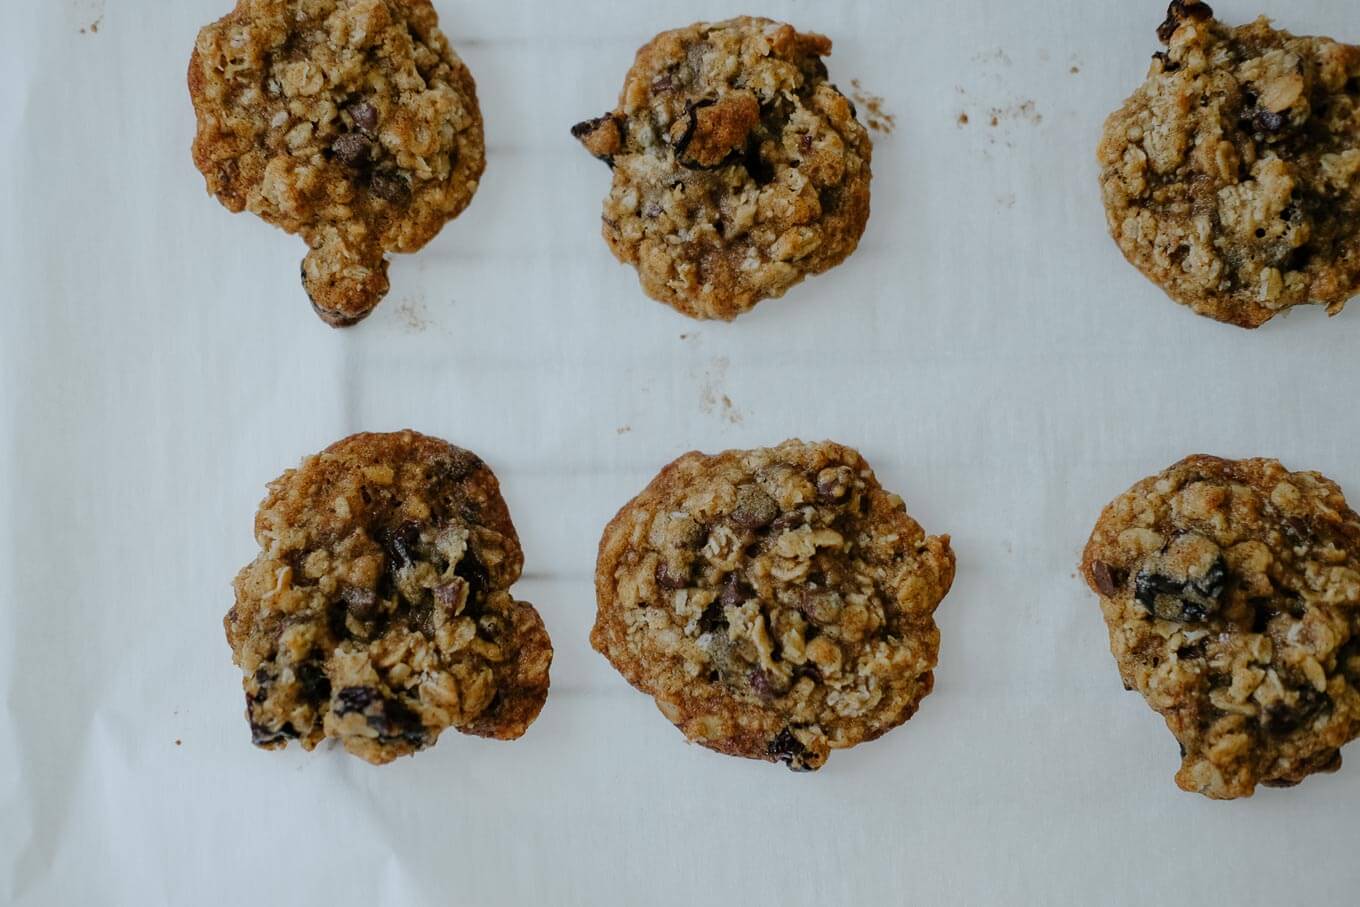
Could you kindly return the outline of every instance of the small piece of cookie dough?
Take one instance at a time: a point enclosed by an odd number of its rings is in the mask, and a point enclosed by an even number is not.
[[[232,212],[250,210],[268,222],[304,237],[311,249],[302,264],[302,283],[318,315],[332,326],[349,326],[365,318],[389,291],[386,253],[418,251],[470,203],[485,167],[482,119],[472,76],[437,27],[437,15],[429,0],[240,0],[234,12],[199,32],[187,79],[199,123],[192,154],[210,193]]]
[[[494,475],[475,455],[442,441],[408,431],[390,434],[359,434],[339,442],[273,481],[254,523],[261,554],[235,577],[235,603],[223,621],[236,664],[243,670],[247,717],[255,744],[272,750],[296,738],[307,751],[327,737],[338,739],[347,751],[377,765],[433,745],[445,727],[500,740],[520,737],[540,712],[548,692],[552,645],[536,610],[507,592],[522,570],[522,551]]]
[[[1181,788],[1220,800],[1252,795],[1257,784],[1288,788],[1313,773],[1334,771],[1341,765],[1340,747],[1360,734],[1360,521],[1334,483],[1315,472],[1291,473],[1272,459],[1233,461],[1194,455],[1154,477],[1139,482],[1104,510],[1085,550],[1081,571],[1100,599],[1113,653],[1126,688],[1139,691],[1164,720],[1181,745],[1183,762],[1175,780]]]
[[[1318,303],[1335,315],[1360,288],[1360,49],[1327,38],[1299,37],[1274,29],[1266,18],[1234,29],[1215,21],[1210,7],[1192,0],[1175,0],[1157,35],[1168,48],[1154,56],[1147,82],[1107,121],[1098,152],[1104,201],[1111,232],[1127,259],[1178,302],[1209,318],[1255,329],[1291,306]]]
[[[789,441],[773,449],[686,454],[665,468],[607,527],[601,540],[596,575],[598,614],[590,641],[632,685],[654,697],[660,711],[692,741],[725,754],[785,763],[793,770],[817,770],[833,750],[874,739],[909,719],[932,688],[940,637],[932,615],[952,584],[955,562],[947,536],[927,537],[896,495],[885,492],[859,453],[838,444]]]
[[[694,318],[731,320],[767,298],[777,298],[806,277],[835,267],[855,250],[869,217],[872,143],[851,102],[829,82],[821,57],[830,54],[831,40],[768,19],[747,17],[664,32],[639,51],[614,112],[573,127],[572,135],[613,170],[613,184],[603,210],[603,235],[618,260],[636,266],[645,293]]]

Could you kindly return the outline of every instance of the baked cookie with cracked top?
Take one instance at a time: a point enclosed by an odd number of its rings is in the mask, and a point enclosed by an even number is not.
[[[260,554],[235,577],[235,603],[223,621],[235,661],[243,669],[247,716],[255,745],[272,749],[296,739],[309,751],[326,738],[335,738],[351,753],[377,765],[433,745],[445,728],[506,740],[520,737],[540,712],[548,692],[552,645],[536,610],[508,592],[522,570],[522,551],[495,476],[476,455],[437,439],[410,432],[358,435],[339,442],[272,482],[254,523]]]
[[[639,51],[614,111],[573,127],[573,136],[613,170],[613,184],[603,209],[603,236],[619,261],[636,266],[645,293],[694,318],[731,320],[766,299],[779,297],[810,274],[819,274],[844,261],[857,247],[869,216],[872,143],[851,102],[830,83],[822,58],[831,52],[830,39],[766,19],[745,17],[663,32]]]
[[[872,740],[909,719],[932,688],[940,636],[932,615],[952,584],[956,562],[947,536],[929,537],[907,513],[902,499],[882,489],[859,453],[839,444],[789,441],[779,447],[708,455],[692,451],[669,465],[612,520],[601,539],[596,575],[598,613],[590,641],[632,685],[654,697],[660,711],[692,741],[725,754],[781,762],[796,770],[819,769],[831,751]]]
[[[1167,48],[1155,55],[1146,83],[1107,121],[1098,152],[1104,201],[1111,232],[1127,259],[1178,302],[1219,321],[1254,329],[1294,305],[1319,304],[1335,315],[1360,288],[1360,48],[1321,37],[1299,37],[1273,27],[1265,18],[1235,29],[1216,21],[1209,6],[1190,0],[1174,0],[1158,35]]]
[[[1339,486],[1316,472],[1290,472],[1273,459],[1230,460],[1194,455],[1131,488],[1103,511],[1085,551],[1080,570],[1100,599],[1114,656],[1127,689],[1137,690],[1164,719],[1183,750],[1177,785],[1219,800],[1250,796],[1258,784],[1288,788],[1313,773],[1335,771],[1341,764],[1340,748],[1360,733],[1360,517],[1348,507]]]
[[[187,79],[199,123],[192,154],[210,193],[232,212],[248,210],[288,232],[301,235],[311,248],[302,264],[302,283],[318,315],[332,326],[353,325],[367,316],[389,291],[387,252],[417,252],[471,202],[485,165],[483,126],[472,75],[437,26],[437,15],[429,0],[240,0],[232,13],[199,32]]]

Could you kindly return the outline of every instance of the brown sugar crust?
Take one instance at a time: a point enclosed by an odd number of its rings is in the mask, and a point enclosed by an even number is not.
[[[779,297],[810,274],[824,273],[855,250],[869,217],[872,143],[851,102],[829,83],[822,57],[830,54],[831,40],[771,20],[747,17],[664,32],[639,50],[614,112],[574,126],[573,135],[613,170],[613,187],[603,206],[603,235],[618,260],[635,266],[647,294],[694,318],[731,320],[766,299]]]
[[[1176,300],[1202,315],[1247,328],[1255,328],[1294,305],[1319,304],[1335,315],[1360,288],[1360,49],[1328,38],[1300,37],[1275,28],[1265,18],[1235,29],[1216,21],[1207,4],[1175,0],[1159,34],[1167,49],[1155,55],[1146,83],[1107,121],[1098,152],[1103,194],[1111,232],[1127,259]]]
[[[660,710],[691,740],[721,753],[783,763],[799,771],[819,768],[832,750],[871,740],[909,719],[932,688],[940,636],[932,615],[952,584],[955,562],[947,536],[927,537],[897,496],[883,490],[859,453],[837,444],[790,441],[772,449],[686,454],[665,468],[607,527],[601,540],[596,575],[598,614],[590,641],[636,688],[654,697]]]
[[[391,434],[362,434],[343,440],[274,480],[254,522],[260,553],[235,579],[236,601],[223,622],[236,662],[243,669],[248,719],[256,745],[276,749],[295,739],[308,751],[327,737],[338,739],[345,749],[377,765],[432,745],[445,728],[501,739],[519,738],[540,712],[548,692],[552,645],[534,607],[513,599],[507,590],[522,572],[522,551],[494,475],[475,455],[442,441],[409,431]]]
[[[437,15],[429,0],[240,0],[233,12],[199,32],[187,79],[199,123],[192,154],[210,193],[232,212],[248,211],[306,240],[311,250],[302,264],[302,281],[317,314],[335,327],[363,320],[388,291],[386,252],[417,252],[470,203],[485,165],[483,126],[472,76],[437,27]]]
[[[1085,550],[1081,572],[1100,598],[1114,656],[1127,689],[1138,690],[1164,719],[1184,752],[1176,782],[1184,789],[1220,799],[1250,796],[1258,784],[1287,788],[1313,773],[1335,771],[1341,764],[1340,747],[1360,734],[1360,521],[1334,483],[1315,472],[1292,473],[1272,459],[1234,461],[1194,455],[1158,475],[1139,482],[1104,510]]]

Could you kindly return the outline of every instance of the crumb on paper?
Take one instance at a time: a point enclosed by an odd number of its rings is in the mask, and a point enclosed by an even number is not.
[[[1014,208],[1017,200],[1015,193],[1004,193],[996,197],[997,205],[1002,208],[1009,209]]]
[[[961,112],[958,116],[957,122],[960,127],[969,125],[970,119],[966,112]]]
[[[182,746],[182,740],[177,738],[174,742],[177,747]]]
[[[864,112],[865,122],[869,129],[882,134],[891,134],[896,128],[896,117],[885,110],[883,98],[865,91],[857,78],[851,81],[852,89],[851,99]]]
[[[619,436],[630,433],[632,429],[631,425],[626,425],[619,427],[616,432]]]
[[[991,126],[998,126],[1002,120],[1020,121],[1034,125],[1040,124],[1043,119],[1042,115],[1038,112],[1036,104],[1033,100],[1025,100],[1003,107],[995,107],[991,109]]]
[[[1070,67],[1069,73],[1074,75],[1079,74],[1081,70],[1078,65],[1074,65]]]
[[[400,301],[395,308],[395,312],[403,327],[410,333],[422,333],[430,326],[428,312],[423,302],[419,299],[411,298]]]
[[[700,408],[702,413],[717,415],[731,424],[741,424],[744,420],[744,414],[735,405],[725,390],[724,385],[730,361],[727,357],[716,357],[704,373],[700,390]]]

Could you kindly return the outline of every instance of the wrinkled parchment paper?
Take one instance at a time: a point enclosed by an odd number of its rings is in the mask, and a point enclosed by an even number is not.
[[[1092,153],[1102,119],[1143,77],[1164,2],[814,2],[768,0],[760,11],[833,36],[832,79],[896,119],[876,134],[874,213],[862,249],[845,265],[730,325],[693,323],[646,299],[596,235],[608,171],[571,142],[568,127],[611,107],[635,48],[661,28],[749,11],[724,2],[437,2],[445,29],[476,75],[487,122],[490,166],[474,205],[420,255],[395,260],[390,298],[365,325],[337,333],[315,319],[297,283],[303,243],[209,199],[188,154],[194,124],[183,76],[197,27],[226,12],[227,0],[5,0],[0,49],[0,901],[12,904],[1061,904],[1352,903],[1360,873],[1355,851],[1360,764],[1240,803],[1212,803],[1175,789],[1176,744],[1140,699],[1121,690],[1095,600],[1073,576],[1080,548],[1101,506],[1134,481],[1191,452],[1271,456],[1332,475],[1360,504],[1360,312],[1300,311],[1254,334],[1220,326],[1173,305],[1125,264],[1105,234]],[[936,691],[908,725],[806,777],[691,747],[588,646],[595,547],[601,527],[664,463],[685,450],[771,444],[792,435],[855,444],[929,531],[953,533],[960,576],[938,615],[944,637]],[[435,749],[379,770],[336,751],[254,751],[221,622],[235,571],[255,554],[250,523],[266,482],[307,454],[353,431],[411,426],[477,450],[500,475],[527,554],[518,594],[538,604],[556,645],[552,692],[541,719],[513,745],[447,734]],[[1360,39],[1351,0],[1256,0],[1294,31]],[[1263,10],[1245,0],[1221,0],[1220,15],[1241,22]]]

